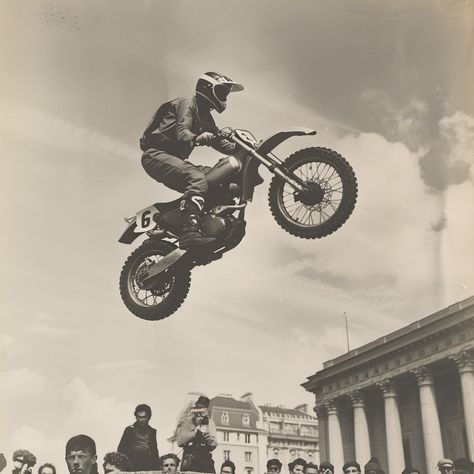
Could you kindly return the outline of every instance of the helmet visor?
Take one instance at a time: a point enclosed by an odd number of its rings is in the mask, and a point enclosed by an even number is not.
[[[226,85],[220,84],[218,84],[214,86],[214,92],[216,97],[221,101],[225,101],[230,91],[230,88]]]

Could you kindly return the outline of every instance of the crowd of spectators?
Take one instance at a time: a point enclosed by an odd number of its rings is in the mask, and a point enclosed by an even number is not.
[[[135,421],[132,425],[126,427],[118,445],[117,451],[106,453],[103,459],[102,468],[104,474],[112,474],[121,472],[158,471],[168,474],[178,472],[194,472],[216,474],[212,452],[217,446],[215,426],[208,412],[210,399],[201,395],[192,407],[183,414],[178,423],[176,434],[176,442],[182,449],[182,460],[174,453],[165,454],[160,457],[156,438],[157,431],[149,425],[152,414],[151,408],[145,404],[138,405],[134,411]],[[65,448],[65,461],[70,474],[99,474],[97,451],[95,442],[90,436],[80,434],[68,439]],[[377,458],[371,458],[365,465],[362,472],[361,465],[355,461],[347,461],[342,468],[342,472],[335,472],[334,466],[329,462],[322,462],[318,465],[298,457],[288,464],[288,474],[385,474]],[[37,462],[36,456],[28,450],[20,449],[12,454],[12,474],[32,474]],[[447,459],[440,459],[437,464],[440,474],[474,474],[474,464],[466,458],[460,458],[454,461]],[[286,474],[281,461],[277,459],[269,459],[266,466],[267,474]],[[240,474],[232,461],[228,458],[220,467],[219,474]],[[56,467],[50,463],[42,463],[37,470],[37,474],[56,474]],[[401,474],[424,474],[419,469],[409,466]],[[7,462],[4,455],[0,453],[0,472],[6,468]]]
[[[340,474],[335,471],[334,465],[329,462],[321,462],[319,466],[311,462],[307,462],[301,458],[297,458],[288,464],[288,474]],[[464,458],[460,458],[455,461],[448,459],[440,459],[437,464],[440,474],[474,474],[474,463]],[[363,471],[360,464],[355,461],[348,461],[343,465],[341,474],[385,474],[378,460],[373,456],[365,465]],[[270,459],[267,463],[267,474],[283,474],[283,464],[277,459]],[[420,470],[414,467],[406,467],[401,474],[423,474]],[[240,474],[234,471],[230,472],[222,472],[219,474]]]

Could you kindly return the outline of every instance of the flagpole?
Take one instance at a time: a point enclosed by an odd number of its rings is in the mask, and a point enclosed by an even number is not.
[[[343,314],[345,321],[346,336],[347,348],[347,352],[351,351],[350,350],[349,339],[348,322],[347,315],[345,311]]]

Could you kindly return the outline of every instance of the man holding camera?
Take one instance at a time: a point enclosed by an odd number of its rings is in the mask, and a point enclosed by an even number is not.
[[[17,450],[13,454],[13,467],[12,474],[31,474],[34,467],[36,463],[36,458],[30,451],[21,449]]]
[[[214,422],[209,419],[209,399],[204,396],[200,396],[188,415],[180,424],[177,431],[177,442],[178,446],[183,447],[183,458],[181,464],[181,472],[190,471],[206,473],[215,473],[214,463],[211,452],[217,447],[216,436],[216,430]]]

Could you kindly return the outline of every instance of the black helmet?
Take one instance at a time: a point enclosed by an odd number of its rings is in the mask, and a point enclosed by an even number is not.
[[[213,108],[219,113],[223,112],[226,107],[226,100],[229,93],[243,90],[244,89],[243,85],[235,82],[228,77],[218,73],[212,72],[207,72],[200,77],[196,86],[196,94],[198,95],[207,101],[211,108]]]

